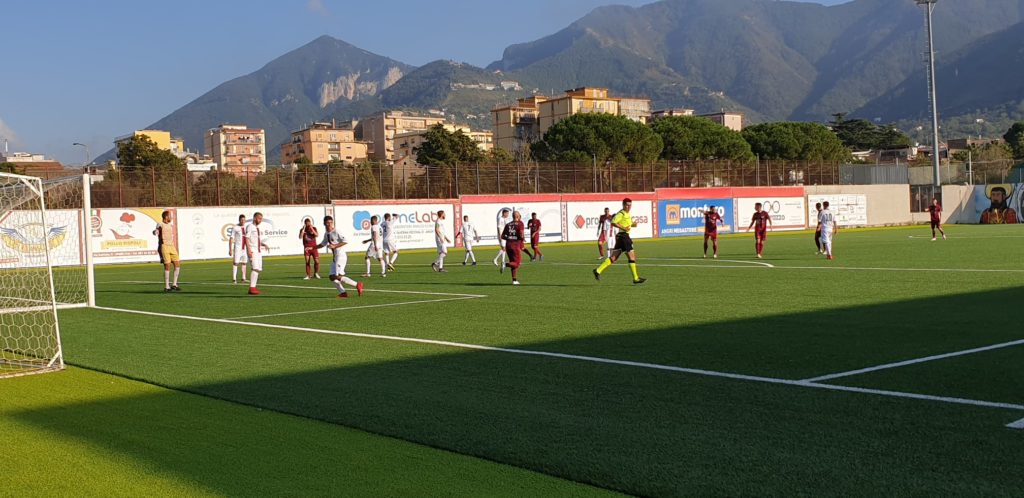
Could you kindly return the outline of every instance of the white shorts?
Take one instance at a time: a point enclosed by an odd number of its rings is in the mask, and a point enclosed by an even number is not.
[[[381,259],[383,256],[382,251],[375,246],[376,245],[371,244],[368,248],[366,252],[366,257],[372,259]]]
[[[248,264],[248,257],[244,249],[239,251],[235,251],[233,257],[233,264],[237,265]]]
[[[383,251],[392,253],[398,252],[397,244],[393,241],[385,240],[383,242]]]
[[[473,249],[473,241],[469,239],[465,239],[464,242],[464,246],[466,251],[472,251]]]
[[[824,244],[831,244],[832,241],[833,231],[822,230],[820,233],[820,241]]]
[[[347,264],[347,253],[341,252],[333,259],[331,268],[330,275],[343,276],[345,275],[345,268]]]
[[[437,244],[437,250],[438,254],[447,254],[447,248],[445,244],[441,243],[442,244]]]
[[[498,241],[499,241],[499,245],[501,249],[505,249],[506,247],[506,240],[499,238]]]
[[[262,265],[262,254],[259,252],[254,252],[251,258],[249,258],[252,271],[261,272],[263,268]]]

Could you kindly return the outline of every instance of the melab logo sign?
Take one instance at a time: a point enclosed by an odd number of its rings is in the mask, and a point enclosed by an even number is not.
[[[397,220],[396,223],[401,225],[408,224],[431,224],[437,221],[437,212],[423,212],[418,210],[404,213],[392,213],[393,220]],[[368,231],[371,225],[371,217],[375,215],[366,210],[358,210],[353,213],[353,228],[358,231]],[[376,215],[382,221],[384,212]]]
[[[697,199],[695,200],[662,200],[658,202],[658,207],[660,224],[659,229],[659,236],[663,237],[693,235],[702,234],[704,230],[704,213],[714,208],[722,218],[724,224],[719,226],[719,232],[724,233],[734,231],[732,199]]]

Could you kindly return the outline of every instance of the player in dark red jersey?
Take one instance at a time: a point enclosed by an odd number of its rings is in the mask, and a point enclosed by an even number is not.
[[[717,232],[719,223],[724,224],[724,221],[713,205],[706,210],[698,210],[704,217],[704,253],[703,257],[707,258],[708,242],[709,238],[713,245],[713,258],[717,258],[718,247],[717,240]]]
[[[930,214],[930,218],[932,235],[932,241],[936,241],[936,229],[940,232],[943,240],[946,240],[946,236],[941,225],[941,218],[942,208],[938,200],[933,198],[933,203],[927,208]]]
[[[759,259],[763,257],[762,255],[767,232],[772,222],[769,214],[762,210],[762,203],[755,203],[755,211],[751,223],[748,227],[747,231],[749,232],[751,228],[754,228],[755,238],[756,255]]]
[[[512,280],[512,285],[520,285],[517,277],[519,268],[522,260],[521,253],[523,251],[525,227],[521,220],[522,216],[517,210],[513,214],[513,221],[507,223],[500,238],[505,241],[505,249],[507,257],[506,267],[511,268]]]
[[[541,222],[537,217],[537,213],[531,213],[531,219],[527,222],[526,227],[531,231],[531,237],[530,241],[533,252],[532,255],[529,250],[523,249],[523,251],[531,258],[531,262],[538,259],[543,262],[543,255],[539,249],[541,230]]]
[[[303,280],[308,280],[313,277],[320,279],[319,272],[318,229],[312,224],[312,219],[307,217],[304,222],[303,226],[300,230],[299,237],[302,241],[305,261],[305,269],[306,275]],[[311,272],[311,260],[314,265]]]

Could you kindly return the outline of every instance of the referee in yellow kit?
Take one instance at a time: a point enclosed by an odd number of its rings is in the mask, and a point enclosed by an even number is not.
[[[609,255],[599,267],[593,270],[594,277],[599,281],[602,273],[615,262],[623,253],[627,253],[629,265],[631,271],[634,284],[643,284],[647,279],[638,276],[635,253],[632,240],[629,234],[630,229],[636,227],[637,223],[632,221],[630,213],[632,202],[630,198],[625,198],[622,202],[623,209],[616,213],[612,219],[612,225],[618,229],[616,237],[614,250],[610,251]]]

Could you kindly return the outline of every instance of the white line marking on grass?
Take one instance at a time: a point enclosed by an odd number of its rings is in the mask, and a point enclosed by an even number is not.
[[[1007,425],[1008,428],[1017,429],[1024,429],[1024,419],[1022,419]]]
[[[766,262],[760,261],[730,260],[713,258],[709,259],[705,258],[643,258],[647,261],[703,261],[709,263],[721,262],[728,263],[733,263],[749,265],[757,265],[772,268],[774,265]]]
[[[475,299],[486,296],[467,296],[463,297],[457,297],[437,299],[433,299],[393,303],[345,307],[341,307],[325,309],[278,313],[261,315],[243,316],[228,318],[224,318],[227,320],[239,320],[286,316],[344,311],[360,309],[390,307],[429,303],[433,303],[462,300]]]
[[[439,292],[397,290],[387,289],[364,289],[364,292],[391,293],[399,294],[422,295],[447,296],[469,298],[484,298],[490,296],[475,294],[449,293]],[[334,290],[334,287],[322,286],[309,286],[278,284],[260,284],[260,287],[267,288],[278,288],[309,289],[321,291],[330,290]],[[180,282],[184,285],[196,285],[237,287],[244,290],[243,287],[232,283],[212,282]],[[143,281],[123,280],[121,281],[113,281],[103,282],[110,284],[115,283],[157,285],[163,282],[149,281]]]
[[[496,352],[553,358],[685,373],[704,376],[819,389],[825,390],[866,394],[898,398],[922,400],[981,407],[1024,411],[1024,405],[1007,403],[875,389],[845,386],[740,374],[624,360],[552,352],[478,345],[438,340],[381,335],[249,322],[240,322],[230,320],[105,307],[95,307],[100,310],[170,318],[175,318],[226,324],[313,333],[422,344],[473,350]]]
[[[987,239],[1010,238],[1024,238],[1024,235],[999,235],[997,236],[946,236],[950,239]],[[930,240],[933,237],[927,236],[920,236],[912,235],[907,238],[916,239],[926,239]]]
[[[643,268],[657,267],[676,268],[707,268],[711,269],[728,268],[743,268],[750,269],[752,265],[744,265],[702,264],[655,264],[645,263],[641,259],[638,264]],[[584,266],[593,268],[597,265],[584,263],[549,263],[550,265],[561,266]],[[773,268],[775,267],[771,265],[761,267]],[[620,266],[626,266],[624,264]]]
[[[1001,273],[1024,272],[1024,269],[982,269],[960,268],[906,268],[864,267],[824,266],[775,266],[776,269],[820,270],[837,270],[860,271],[883,271],[906,272],[949,272],[988,273]]]
[[[819,382],[862,374],[882,370],[895,368],[927,362],[961,356],[1015,346],[1024,345],[1024,339],[965,350],[935,355],[875,366],[849,371],[825,375],[803,380],[807,382]]]

